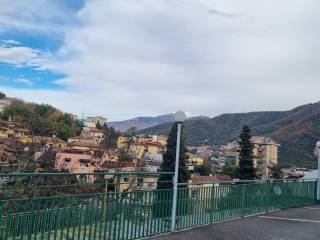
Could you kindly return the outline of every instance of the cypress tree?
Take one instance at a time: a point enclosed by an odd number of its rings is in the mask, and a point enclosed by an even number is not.
[[[163,155],[163,161],[161,167],[161,172],[174,172],[175,170],[176,144],[177,146],[177,133],[178,123],[174,123],[172,127],[168,137],[166,151]],[[181,132],[180,151],[179,160],[179,164],[178,183],[187,183],[189,177],[189,173],[187,172],[186,163],[187,157],[186,153],[187,151],[184,137],[183,136],[183,128]],[[160,175],[158,180],[157,189],[172,189],[173,186],[172,179],[173,176],[169,175]]]
[[[256,170],[254,167],[254,161],[253,148],[254,148],[253,144],[250,139],[251,139],[250,129],[249,129],[248,125],[244,125],[242,131],[240,135],[240,139],[239,144],[240,148],[239,165],[239,178],[242,180],[251,180],[256,179]]]
[[[177,146],[177,132],[178,124],[174,123],[168,137],[166,151],[163,155],[163,161],[161,167],[161,172],[174,172],[175,170],[176,144]],[[161,217],[166,217],[170,216],[171,212],[171,208],[172,200],[168,205],[167,200],[168,202],[167,196],[164,191],[158,191],[154,193],[156,199],[153,205],[153,212],[154,216]],[[184,137],[183,136],[183,128],[181,134],[179,164],[178,183],[187,183],[189,177],[189,173],[187,172],[186,163],[187,157],[186,153],[187,151]],[[172,180],[174,175],[163,174],[160,175],[158,180],[157,189],[165,189],[170,190],[173,188],[173,184]],[[183,199],[188,199],[188,191],[184,191],[183,193],[178,195]],[[182,214],[179,208],[176,215]]]

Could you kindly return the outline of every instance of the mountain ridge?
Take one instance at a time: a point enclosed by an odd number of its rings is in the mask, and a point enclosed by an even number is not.
[[[313,148],[316,141],[320,139],[320,102],[305,104],[286,111],[269,111],[238,113],[227,113],[207,119],[202,119],[186,120],[184,125],[186,140],[189,145],[217,144],[226,144],[237,139],[241,131],[242,125],[247,124],[250,126],[253,135],[264,135],[272,137],[281,144],[279,155],[279,161],[283,164],[312,167],[315,166],[315,158],[313,155]],[[167,135],[170,129],[172,123],[166,123],[139,131],[139,133],[146,134],[156,134]]]

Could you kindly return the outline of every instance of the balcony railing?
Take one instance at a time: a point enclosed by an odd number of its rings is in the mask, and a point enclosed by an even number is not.
[[[145,190],[140,191],[135,188],[123,190],[117,181],[110,184],[110,174],[98,173],[100,174],[14,174],[0,175],[1,188],[0,213],[0,239],[98,239],[136,239],[170,232],[170,228],[172,201],[172,189]],[[183,229],[266,212],[289,207],[308,205],[316,202],[316,180],[300,181],[287,181],[227,182],[206,187],[200,184],[196,186],[180,185],[177,202],[176,230]],[[114,173],[113,178],[126,175],[143,177],[143,173]],[[95,181],[86,182],[81,179],[95,179]],[[168,174],[170,178],[171,173],[156,173],[160,174]],[[114,187],[110,190],[109,185]]]

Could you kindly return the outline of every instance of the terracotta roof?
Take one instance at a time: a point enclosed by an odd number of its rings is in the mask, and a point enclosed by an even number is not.
[[[125,161],[120,162],[118,161],[106,161],[100,166],[104,169],[115,168],[132,167],[137,167],[137,163]]]
[[[90,132],[104,133],[103,132],[103,131],[97,128],[90,128]]]
[[[152,146],[164,147],[160,142],[148,141],[142,141],[134,143],[137,145],[141,145]]]
[[[36,142],[42,142],[51,143],[49,142],[54,143],[66,143],[65,141],[59,138],[55,137],[38,136],[33,136],[33,141]]]
[[[70,139],[75,139],[78,140],[76,139],[83,140],[92,140],[93,142],[93,138],[92,137],[80,136],[82,135],[78,136],[77,136],[69,138]]]
[[[80,141],[74,141],[76,142],[68,143],[68,146],[72,146],[87,147],[91,148],[94,147],[99,147],[99,144],[95,143],[91,143]]]
[[[232,178],[228,175],[220,174],[216,174],[213,176],[202,176],[196,175],[191,178],[192,183],[206,183],[219,182],[228,181],[232,181]]]
[[[18,130],[27,132],[30,131],[26,128],[20,123],[16,123],[4,121],[0,120],[0,127],[1,129],[5,129]]]

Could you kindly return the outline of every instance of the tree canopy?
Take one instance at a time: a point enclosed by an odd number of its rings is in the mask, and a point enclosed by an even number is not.
[[[178,124],[174,123],[168,137],[167,144],[166,152],[163,155],[163,162],[161,166],[161,172],[174,172],[175,168],[176,147],[177,143],[177,132]],[[187,182],[189,178],[189,174],[186,167],[187,154],[186,156],[187,150],[185,140],[183,136],[183,130],[181,136],[180,150],[179,167],[178,182],[181,183],[185,183]],[[158,186],[157,184],[158,189],[171,189],[173,186],[172,180],[172,176],[170,175],[160,175],[158,182]]]
[[[117,146],[117,142],[119,135],[119,133],[112,127],[108,127],[105,123],[101,128],[103,132],[104,136],[103,137],[103,141],[101,142],[101,146],[106,149],[116,148]],[[97,123],[97,127],[98,129],[98,125]]]
[[[250,129],[248,125],[244,125],[242,131],[240,135],[240,139],[239,144],[240,148],[239,165],[239,178],[243,180],[251,180],[256,179],[256,170],[254,166],[253,145],[253,144],[250,139],[251,139]]]
[[[10,120],[14,122],[22,123],[30,130],[32,135],[49,136],[56,135],[56,136],[65,140],[76,135],[79,131],[78,126],[80,125],[72,117],[70,114],[62,112],[52,106],[44,104],[26,103],[22,101],[15,101],[5,108],[1,115],[1,119],[6,120]]]
[[[6,97],[6,95],[2,92],[0,90],[0,99],[2,99]]]

